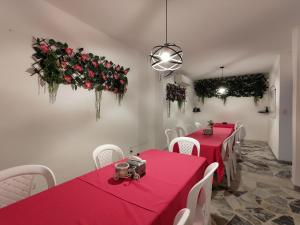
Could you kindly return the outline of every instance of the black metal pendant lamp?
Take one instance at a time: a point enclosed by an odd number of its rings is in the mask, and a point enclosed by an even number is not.
[[[218,87],[216,91],[216,94],[219,96],[224,96],[228,94],[228,88],[226,86],[222,85]],[[222,71],[222,78],[221,76],[222,81],[220,82],[223,82],[223,74],[224,66],[221,66],[220,68]]]
[[[151,54],[150,55],[150,59],[151,65],[154,70],[161,71],[173,71],[178,69],[182,66],[183,60],[182,58],[183,54],[181,48],[174,43],[168,43],[167,26],[167,0],[166,1],[166,40],[164,44],[162,45],[155,46],[152,50]]]

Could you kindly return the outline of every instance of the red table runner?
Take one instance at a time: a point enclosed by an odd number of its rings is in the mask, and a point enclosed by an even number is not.
[[[141,157],[147,161],[146,175],[137,181],[131,180],[125,180],[117,182],[111,179],[114,171],[114,164],[89,173],[85,175],[6,207],[0,210],[0,224],[15,225],[55,225],[59,224],[74,225],[153,225],[171,225],[177,212],[182,208],[186,207],[186,201],[188,193],[192,186],[201,179],[207,166],[207,162],[205,158],[171,153],[159,150],[149,150],[142,153]]]
[[[200,155],[201,157],[205,157],[207,160],[208,164],[210,164],[214,162],[218,162],[219,166],[217,170],[217,176],[218,174],[217,181],[219,183],[221,183],[224,175],[224,166],[222,158],[222,145],[224,140],[231,135],[234,130],[234,128],[225,128],[213,127],[213,135],[209,136],[207,135],[203,135],[203,133],[202,129],[196,131],[186,136],[196,139],[200,142]]]
[[[235,128],[235,124],[231,123],[225,123],[227,124],[221,123],[215,123],[214,122],[213,127],[226,128],[230,128],[234,129]]]

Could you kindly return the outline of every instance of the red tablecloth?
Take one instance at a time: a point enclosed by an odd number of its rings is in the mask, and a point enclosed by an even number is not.
[[[214,123],[213,127],[226,128],[230,128],[234,129],[235,128],[235,124],[231,123],[223,124],[225,123]]]
[[[108,166],[99,170],[91,172],[85,175],[6,207],[0,210],[0,224],[5,225],[114,225],[171,225],[178,210],[186,206],[186,199],[189,191],[192,186],[203,177],[204,172],[207,166],[207,162],[205,158],[172,153],[159,150],[149,150],[142,153],[141,157],[147,160],[147,166],[146,175],[137,181],[127,180],[117,182],[111,179],[114,169],[113,165]]]
[[[218,174],[217,181],[219,183],[221,183],[224,175],[224,166],[222,158],[222,146],[223,142],[234,130],[234,128],[225,128],[213,127],[213,135],[209,136],[207,135],[203,135],[203,133],[202,129],[196,131],[186,136],[196,139],[200,142],[200,155],[201,157],[205,157],[207,160],[208,164],[210,164],[214,162],[218,162],[219,166],[217,170],[217,176]]]

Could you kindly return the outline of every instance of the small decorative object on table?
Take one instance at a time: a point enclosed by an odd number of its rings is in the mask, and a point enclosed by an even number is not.
[[[129,165],[127,162],[121,162],[116,164],[115,165],[115,170],[114,179],[117,180],[120,178],[126,178],[128,177],[128,173]]]
[[[115,173],[113,176],[114,180],[118,180],[121,178],[131,178],[135,180],[137,180],[144,175],[145,175],[146,169],[146,160],[143,160],[137,156],[130,156],[127,162],[122,162],[115,164]]]
[[[208,128],[204,129],[203,131],[203,135],[213,135],[213,126],[214,122],[211,120],[209,120],[208,123]]]

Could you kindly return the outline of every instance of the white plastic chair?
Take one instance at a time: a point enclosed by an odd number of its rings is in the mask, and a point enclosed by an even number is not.
[[[239,155],[241,153],[240,150],[240,146],[241,142],[240,139],[241,135],[241,131],[242,127],[241,126],[236,129],[238,130],[235,130],[235,148],[237,149],[235,149]]]
[[[190,214],[190,210],[188,208],[184,208],[180,210],[177,214],[174,221],[173,225],[188,225],[188,222]]]
[[[185,126],[186,128],[187,133],[191,133],[197,130],[196,126],[193,124],[188,124]]]
[[[233,173],[234,171],[233,177],[234,179],[234,174],[238,173],[237,172],[237,159],[238,151],[237,153],[239,146],[239,142],[237,140],[239,139],[238,135],[239,137],[239,132],[238,132],[240,128],[239,128],[233,132],[231,136],[232,140],[232,157]]]
[[[209,225],[210,223],[210,216],[211,198],[213,178],[214,173],[218,167],[220,165],[216,162],[214,162],[207,167],[205,171],[204,176],[200,181],[193,186],[188,195],[187,202],[187,207],[190,211],[189,224],[193,224],[194,223],[204,225]]]
[[[188,137],[177,137],[172,140],[169,146],[169,151],[172,152],[174,151],[174,146],[177,142],[179,149],[179,153],[185,154],[192,155],[194,145],[195,147],[196,145],[197,152],[197,156],[200,156],[200,142],[195,139]]]
[[[114,162],[119,160],[124,159],[124,155],[122,150],[118,146],[110,144],[104,144],[106,145],[101,145],[96,148],[93,152],[93,157],[96,168],[101,168]]]
[[[240,121],[236,121],[234,128],[235,130],[240,127],[241,123]]]
[[[195,121],[197,122],[194,122],[196,128],[198,129],[202,128],[203,124],[202,126],[202,123]]]
[[[241,158],[241,139],[240,141],[241,133],[241,126],[235,131],[235,135],[234,150],[235,154],[240,158]]]
[[[165,133],[167,140],[167,145],[169,148],[170,143],[174,138],[178,137],[177,132],[173,129],[167,129],[166,128]]]
[[[241,159],[242,154],[241,150],[242,142],[245,136],[246,136],[246,132],[245,128],[242,123],[236,131],[234,147],[234,151],[236,156],[239,156],[235,158],[237,158]]]
[[[10,168],[0,171],[0,208],[4,207],[11,204],[30,196],[33,188],[35,186],[34,179],[38,174],[44,177],[47,183],[48,188],[55,186],[56,182],[55,177],[52,171],[48,167],[40,165],[24,165]]]
[[[185,129],[179,126],[178,125],[175,129],[177,133],[178,138],[179,137],[183,137],[186,136],[186,132]]]
[[[222,157],[225,168],[225,170],[227,178],[227,186],[230,187],[231,185],[231,178],[234,179],[233,168],[233,162],[232,157],[233,146],[234,136],[232,135],[225,139],[222,145]]]

